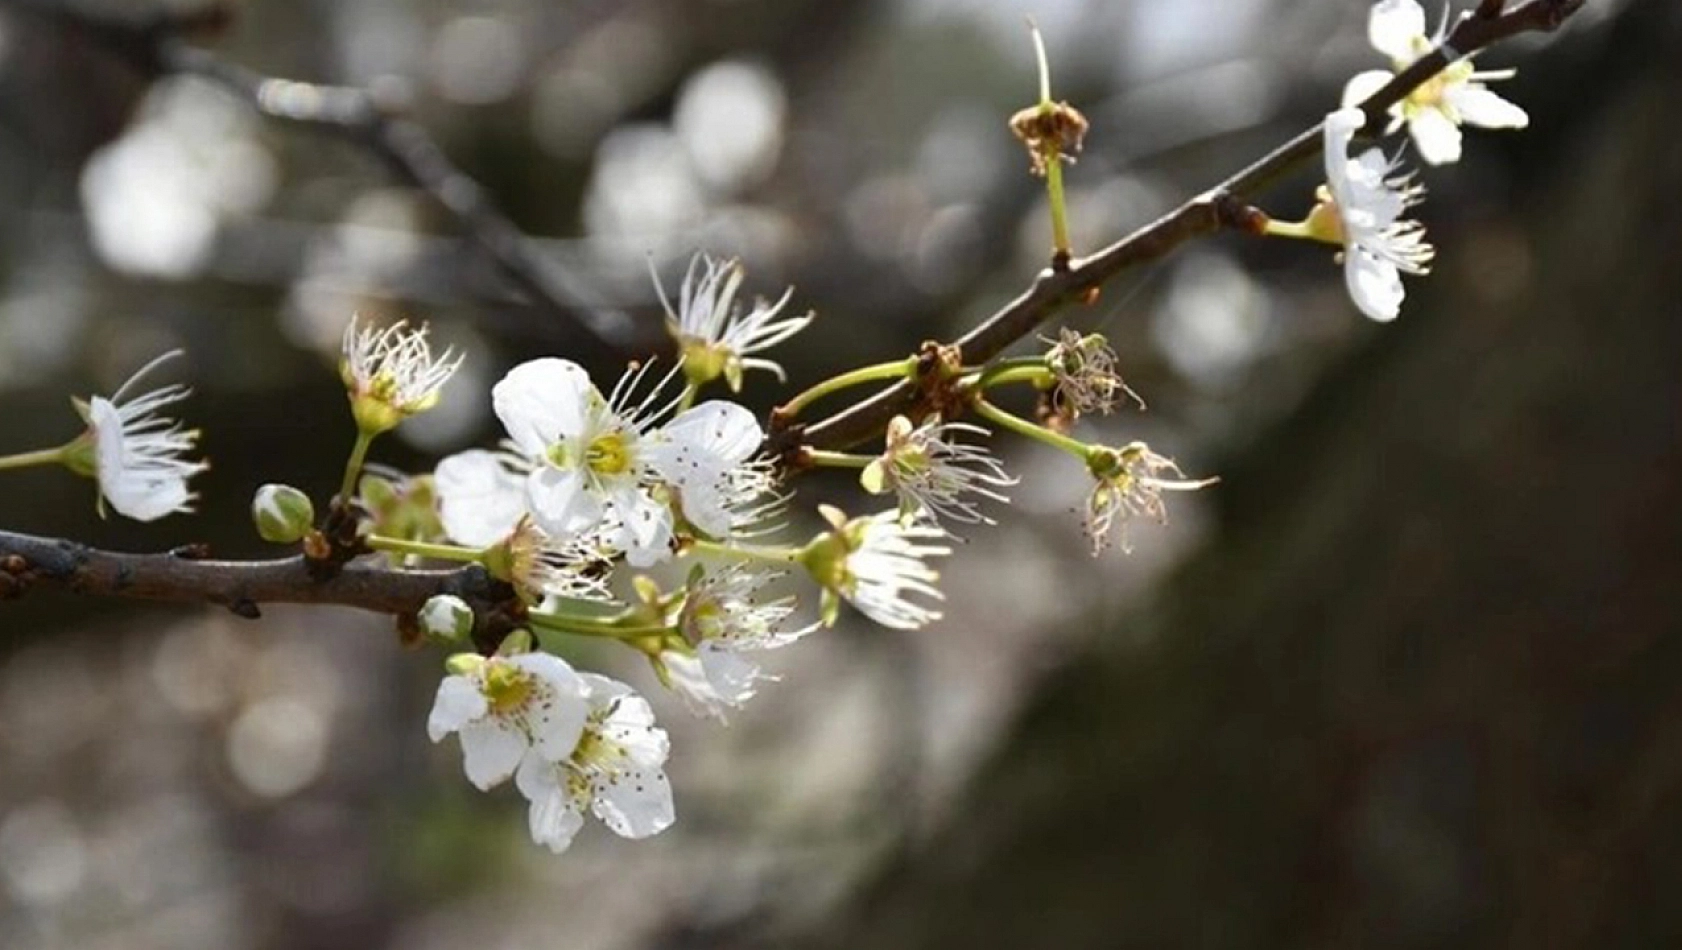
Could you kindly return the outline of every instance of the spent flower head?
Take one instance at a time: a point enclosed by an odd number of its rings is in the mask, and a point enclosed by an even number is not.
[[[518,768],[515,784],[529,802],[529,830],[534,841],[558,854],[565,851],[583,824],[586,809],[598,817],[612,832],[629,839],[645,838],[665,830],[676,820],[671,788],[663,768],[669,754],[669,740],[665,731],[657,726],[649,704],[624,684],[600,675],[585,673],[587,711],[581,735],[570,755],[558,760],[539,755],[527,755]]]
[[[872,494],[894,493],[898,497],[902,517],[911,518],[926,514],[959,522],[993,524],[993,520],[980,512],[979,504],[983,498],[1006,504],[1009,498],[996,489],[1014,485],[1018,481],[1007,474],[1000,460],[983,445],[956,441],[955,435],[989,436],[988,430],[971,424],[931,421],[915,427],[905,416],[896,416],[887,427],[884,451],[861,471],[861,485]]]
[[[832,529],[816,537],[802,552],[800,561],[825,591],[821,614],[824,623],[831,626],[837,618],[840,598],[846,599],[869,618],[888,628],[916,630],[941,617],[941,613],[925,602],[945,599],[935,584],[940,574],[926,563],[929,558],[950,554],[950,547],[935,543],[949,536],[937,526],[923,520],[903,521],[896,510],[852,519],[835,509],[824,505],[820,509]]]
[[[1319,191],[1319,201],[1304,224],[1308,236],[1341,246],[1347,289],[1361,312],[1377,321],[1394,320],[1405,295],[1400,273],[1427,274],[1434,252],[1419,222],[1401,219],[1404,212],[1422,198],[1423,188],[1404,175],[1397,175],[1398,163],[1373,147],[1352,160],[1347,154],[1354,134],[1366,123],[1363,111],[1351,107],[1328,115],[1324,124],[1326,185]]]
[[[1219,479],[1187,480],[1173,460],[1155,453],[1145,443],[1136,441],[1118,448],[1096,448],[1088,455],[1088,466],[1096,482],[1085,503],[1084,528],[1095,556],[1102,553],[1111,543],[1112,530],[1119,538],[1123,552],[1132,552],[1126,527],[1133,517],[1144,516],[1166,523],[1166,507],[1161,496],[1163,491],[1194,491],[1213,484]]]
[[[435,355],[429,343],[427,326],[411,329],[406,320],[381,328],[360,326],[359,317],[353,317],[344,334],[340,374],[349,394],[353,415],[360,431],[372,435],[393,429],[404,419],[432,408],[438,401],[441,389],[460,366],[463,358],[449,349]]]
[[[1390,108],[1390,133],[1405,124],[1422,158],[1430,164],[1454,163],[1462,156],[1462,125],[1489,128],[1525,128],[1529,120],[1524,110],[1491,91],[1484,83],[1512,78],[1514,70],[1476,71],[1469,57],[1453,59],[1441,72],[1427,80]],[[1351,78],[1343,91],[1343,106],[1360,104],[1416,60],[1437,48],[1444,38],[1448,14],[1434,36],[1426,36],[1426,13],[1415,0],[1379,0],[1371,10],[1367,32],[1372,46],[1391,59],[1394,71],[1378,70],[1363,72]]]
[[[529,754],[550,762],[563,760],[573,753],[580,740],[588,713],[586,681],[562,659],[545,653],[526,653],[509,657],[460,654],[450,659],[451,672],[440,684],[428,722],[428,733],[434,743],[459,732],[467,778],[483,791],[509,778]]]
[[[73,471],[96,480],[100,491],[99,511],[103,515],[106,501],[120,514],[139,521],[152,521],[176,512],[191,512],[196,495],[187,488],[188,480],[209,467],[206,462],[188,460],[184,456],[195,449],[200,433],[158,413],[165,407],[185,399],[192,391],[179,383],[136,395],[131,391],[151,371],[182,352],[178,350],[161,355],[137,371],[109,398],[98,396],[73,402],[89,428],[63,449],[62,462]]]
[[[790,287],[773,303],[758,299],[744,313],[735,298],[746,273],[736,260],[719,261],[699,252],[691,260],[680,290],[677,308],[673,307],[655,273],[655,284],[667,316],[667,328],[682,353],[684,371],[692,385],[701,386],[722,376],[734,393],[741,390],[743,373],[750,369],[767,370],[782,380],[787,378],[779,363],[752,355],[782,343],[812,323],[813,313],[789,317],[781,316],[794,291]]]
[[[1055,383],[1052,396],[1057,412],[1079,416],[1092,413],[1107,414],[1113,411],[1126,399],[1131,399],[1142,409],[1146,406],[1141,397],[1124,382],[1117,369],[1118,357],[1103,335],[1095,333],[1084,335],[1066,327],[1060,329],[1057,341],[1043,340],[1051,345],[1046,354],[1046,365],[1052,372]]]

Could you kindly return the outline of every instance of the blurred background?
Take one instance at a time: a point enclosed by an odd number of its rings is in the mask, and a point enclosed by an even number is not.
[[[1117,281],[1066,325],[1108,333],[1148,409],[1090,421],[1089,437],[1145,440],[1220,486],[1173,500],[1171,526],[1134,531],[1135,554],[1090,558],[1078,524],[1087,476],[1059,455],[1011,444],[1006,459],[1023,484],[947,566],[948,619],[915,635],[849,623],[770,658],[781,677],[724,728],[692,720],[640,665],[608,651],[578,658],[647,690],[672,737],[679,824],[656,840],[624,843],[594,825],[559,859],[529,844],[519,797],[470,789],[454,743],[431,747],[422,729],[442,657],[399,648],[388,620],[341,611],[272,608],[255,624],[219,611],[89,602],[44,589],[0,610],[0,948],[42,948],[1291,947],[1674,946],[1682,934],[1682,539],[1682,143],[1682,8],[1670,0],[1593,0],[1558,36],[1511,41],[1479,62],[1520,72],[1499,90],[1531,113],[1526,133],[1470,133],[1461,164],[1422,172],[1437,264],[1389,327],[1359,317],[1327,252],[1222,235]],[[780,354],[797,386],[968,328],[1027,284],[1050,244],[1044,199],[1004,121],[1036,95],[1025,14],[1046,32],[1056,94],[1082,108],[1094,126],[1069,180],[1077,251],[1106,243],[1213,183],[1326,112],[1350,74],[1384,64],[1365,42],[1366,4],[1233,0],[244,0],[207,47],[261,73],[367,87],[414,118],[531,238],[565,313],[526,301],[433,201],[352,143],[268,121],[199,79],[144,80],[89,35],[0,2],[0,453],[60,444],[80,428],[67,396],[106,393],[161,350],[188,350],[170,371],[198,391],[183,413],[207,433],[201,513],[145,526],[96,518],[91,484],[59,472],[5,473],[0,527],[141,551],[203,540],[227,556],[263,556],[245,511],[256,484],[283,480],[329,496],[353,435],[333,363],[349,315],[423,318],[469,358],[440,408],[376,448],[379,461],[410,470],[498,436],[487,387],[518,360],[563,354],[611,379],[627,359],[668,352],[648,262],[673,286],[694,249],[743,258],[752,294],[794,293],[820,319]],[[1260,201],[1281,218],[1306,212],[1318,172],[1305,168]],[[839,476],[802,484],[803,501],[867,505]],[[77,2],[77,8],[134,17],[159,9],[136,1]],[[761,411],[787,393],[760,376],[744,396]]]

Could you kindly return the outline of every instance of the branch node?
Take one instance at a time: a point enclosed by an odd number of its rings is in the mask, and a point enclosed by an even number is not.
[[[261,618],[261,611],[258,605],[250,599],[241,597],[227,604],[227,608],[234,614],[245,619],[255,620]]]

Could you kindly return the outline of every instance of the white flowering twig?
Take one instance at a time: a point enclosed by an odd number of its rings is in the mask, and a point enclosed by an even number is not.
[[[966,365],[984,365],[1071,304],[1088,300],[1093,291],[1123,272],[1161,258],[1189,240],[1227,228],[1258,231],[1263,224],[1243,202],[1322,150],[1324,130],[1319,122],[1226,179],[1141,228],[1089,256],[1070,260],[1066,269],[1049,268],[1039,273],[1029,288],[953,343]],[[1476,12],[1459,20],[1436,49],[1414,61],[1359,104],[1369,130],[1382,129],[1390,108],[1453,62],[1514,35],[1556,29],[1581,7],[1585,0],[1532,0],[1510,9],[1484,5]],[[920,417],[932,394],[924,379],[904,380],[816,422],[798,424],[792,414],[772,415],[769,447],[793,459],[802,447],[830,450],[848,448],[877,434],[897,415]]]
[[[1166,518],[1165,493],[1208,487],[1144,443],[1092,444],[1070,434],[1082,413],[1107,413],[1131,395],[1102,336],[1064,331],[1045,355],[998,361],[999,354],[1069,303],[1093,300],[1106,279],[1222,227],[1340,244],[1353,298],[1371,317],[1390,319],[1401,302],[1400,272],[1423,273],[1432,251],[1404,212],[1423,192],[1376,148],[1350,159],[1349,144],[1407,96],[1447,108],[1476,88],[1445,92],[1444,82],[1470,83],[1465,58],[1504,35],[1557,26],[1582,0],[1534,0],[1514,10],[1486,1],[1370,95],[1150,225],[1085,259],[1072,258],[1060,177],[1087,127],[1074,108],[1050,100],[1049,69],[1037,30],[1041,101],[1011,120],[1051,194],[1054,240],[1050,266],[1024,294],[954,343],[925,342],[913,355],[840,373],[806,388],[772,413],[769,436],[749,410],[725,399],[694,404],[702,388],[721,378],[734,392],[745,369],[783,370],[760,353],[805,328],[811,316],[782,317],[791,295],[739,310],[740,265],[695,257],[674,307],[660,290],[680,358],[660,373],[636,363],[605,394],[576,362],[550,357],[516,365],[490,391],[506,442],[446,458],[430,476],[362,476],[373,439],[434,405],[460,358],[431,350],[424,327],[348,328],[341,371],[358,433],[339,494],[319,526],[309,496],[286,485],[263,485],[252,500],[252,516],[264,540],[302,547],[301,556],[250,562],[215,561],[193,547],[162,555],[121,554],[0,531],[0,599],[48,584],[87,594],[217,603],[250,618],[267,602],[333,603],[396,614],[403,637],[462,649],[449,658],[427,728],[434,741],[459,734],[467,778],[482,789],[511,780],[527,799],[533,841],[561,852],[590,814],[627,839],[660,833],[677,816],[663,768],[671,747],[649,704],[624,684],[570,667],[556,638],[594,637],[643,654],[661,682],[700,713],[720,717],[774,678],[742,654],[778,648],[836,621],[843,602],[884,627],[914,631],[941,618],[938,560],[951,554],[951,537],[937,520],[991,524],[979,506],[1015,483],[983,439],[1002,429],[1074,456],[1093,478],[1084,524],[1096,554],[1135,517]],[[132,381],[112,397],[81,405],[89,430],[62,449],[0,457],[0,469],[58,462],[94,478],[117,510],[145,520],[188,508],[196,433],[157,412],[187,395],[175,385],[124,400]],[[227,85],[273,116],[364,132],[385,143],[400,128],[354,90],[308,89],[248,74],[181,43],[165,17],[141,26],[96,25],[96,34],[150,75],[191,71]],[[781,479],[805,467],[855,468],[867,491],[897,496],[897,509],[854,517],[820,505],[828,527],[803,544],[779,543],[763,522],[780,517],[786,497]],[[1276,223],[1244,201],[1276,176],[1324,148],[1327,184],[1320,206],[1302,224]],[[895,385],[810,426],[798,417],[818,400],[857,386],[890,381]],[[817,623],[797,623],[798,597],[766,590],[787,573],[821,592]],[[1019,383],[1040,392],[1038,423],[993,403],[990,390]],[[674,562],[689,570],[680,583],[633,571]],[[885,436],[879,455],[844,451],[875,434]],[[10,1],[72,19],[77,16],[34,0]],[[1382,12],[1415,10],[1410,0],[1381,0]],[[991,430],[956,420],[971,412],[992,424]],[[422,561],[454,563],[448,570],[405,567]]]

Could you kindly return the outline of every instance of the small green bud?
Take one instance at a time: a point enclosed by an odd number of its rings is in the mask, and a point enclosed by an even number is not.
[[[531,652],[534,648],[533,636],[529,630],[522,628],[513,631],[506,636],[497,649],[496,655],[500,657],[515,656]]]
[[[271,483],[261,486],[253,497],[252,514],[258,533],[264,540],[279,544],[297,543],[309,532],[316,518],[311,499],[301,491],[291,486]]]
[[[462,643],[468,638],[474,628],[474,615],[470,606],[458,596],[444,594],[430,597],[417,614],[418,625],[423,635],[432,641],[441,645],[453,645]]]
[[[487,661],[483,656],[471,653],[462,653],[452,655],[446,660],[445,665],[447,672],[453,675],[469,676],[481,669]]]

